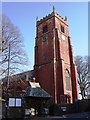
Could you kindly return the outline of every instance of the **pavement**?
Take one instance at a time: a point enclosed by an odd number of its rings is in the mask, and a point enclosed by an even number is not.
[[[71,114],[63,115],[63,118],[89,118],[90,120],[90,112],[84,112],[80,113],[75,113]]]
[[[90,120],[90,112],[81,112],[83,113],[78,113],[68,114],[60,116],[48,116],[50,115],[46,116],[38,117],[39,116],[34,116],[26,118],[18,118],[20,120],[61,120],[65,119],[70,120],[71,117],[71,120],[74,118],[74,120],[75,120],[76,117],[76,120],[79,118],[80,119],[81,117],[81,120],[85,119],[86,120]],[[10,120],[17,120],[17,118],[14,119],[15,118],[11,118]],[[4,119],[6,118],[2,119],[2,120],[6,120]],[[8,120],[9,120],[9,119],[8,119]]]
[[[65,119],[68,118],[66,119],[73,118],[77,118],[75,119],[80,118],[82,119],[83,118],[86,120],[90,120],[90,112],[83,112],[81,113],[76,113],[70,114],[59,116],[52,116],[38,117],[33,117],[25,119],[26,120],[63,120],[65,117]]]

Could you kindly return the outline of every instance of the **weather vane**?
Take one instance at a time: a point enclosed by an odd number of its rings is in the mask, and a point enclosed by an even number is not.
[[[55,8],[53,4],[53,13],[55,13]]]
[[[54,5],[50,4],[50,5],[52,8],[53,9],[53,13],[55,13],[55,9]]]

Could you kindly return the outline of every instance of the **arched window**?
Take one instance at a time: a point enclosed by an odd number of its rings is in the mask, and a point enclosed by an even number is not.
[[[66,90],[67,90],[71,91],[72,89],[71,82],[71,78],[68,70],[66,69],[65,73],[66,79]]]

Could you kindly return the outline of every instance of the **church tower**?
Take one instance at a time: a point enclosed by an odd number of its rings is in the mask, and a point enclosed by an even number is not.
[[[49,94],[53,96],[51,102],[52,103],[58,104],[61,103],[71,103],[75,101],[78,97],[77,86],[77,81],[76,70],[73,57],[73,52],[71,42],[71,40],[69,36],[68,26],[68,22],[67,17],[63,18],[57,13],[56,12],[54,6],[53,8],[53,12],[47,16],[40,20],[37,19],[36,22],[36,30],[35,49],[35,63],[34,68],[36,80],[37,81],[39,82],[42,88],[46,90]]]

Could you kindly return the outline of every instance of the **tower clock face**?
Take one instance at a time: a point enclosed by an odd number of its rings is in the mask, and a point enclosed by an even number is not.
[[[65,40],[65,37],[62,33],[62,40]]]

